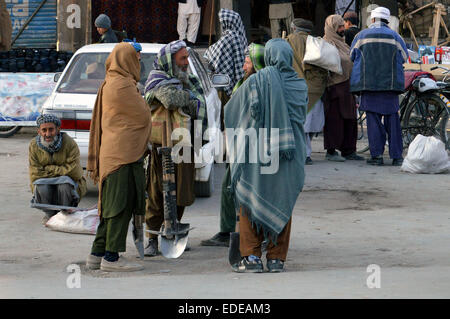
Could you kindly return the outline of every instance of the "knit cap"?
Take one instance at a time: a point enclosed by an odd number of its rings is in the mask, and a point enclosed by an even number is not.
[[[95,25],[96,27],[108,29],[111,28],[111,22],[110,18],[106,15],[105,14],[101,14],[96,18],[95,23]]]

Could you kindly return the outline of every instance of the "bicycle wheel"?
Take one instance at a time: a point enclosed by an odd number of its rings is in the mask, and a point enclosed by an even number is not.
[[[446,104],[442,101],[438,95],[430,93],[425,95],[420,96],[413,100],[406,108],[402,122],[402,132],[404,147],[408,147],[410,144],[418,134],[425,136],[433,136],[441,140],[447,148],[448,144],[448,140],[446,128],[448,121],[449,115]]]
[[[0,126],[0,138],[6,138],[11,136],[17,133],[22,127],[20,126]]]
[[[357,113],[357,121],[358,131],[357,140],[363,140],[367,132],[366,115],[367,114],[363,111],[358,110]],[[364,153],[368,151],[369,149],[369,145],[362,141],[358,143],[357,148],[357,153]]]
[[[358,110],[357,112],[357,116],[358,134],[357,139],[360,140],[364,137],[365,133],[364,132],[366,129],[366,113],[363,111]]]

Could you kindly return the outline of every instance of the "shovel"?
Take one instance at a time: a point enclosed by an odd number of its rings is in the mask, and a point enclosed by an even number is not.
[[[150,233],[159,235],[160,239],[160,247],[162,255],[167,258],[177,258],[181,256],[185,249],[188,241],[188,232],[193,228],[190,228],[190,224],[184,223],[180,223],[177,218],[176,192],[175,167],[171,157],[172,147],[172,142],[171,138],[172,130],[172,125],[168,109],[166,111],[166,120],[163,124],[163,139],[162,147],[158,148],[158,152],[162,157],[163,183],[164,218],[164,222],[159,232],[149,230],[145,230]]]
[[[236,221],[235,232],[230,233],[229,255],[229,261],[230,265],[233,265],[237,263],[242,259],[240,251],[240,243],[239,222],[239,211],[236,216]]]
[[[132,229],[133,241],[141,259],[144,259],[144,240],[143,231],[144,215],[135,215],[134,213],[132,223]]]
[[[30,207],[42,210],[48,210],[59,211],[63,210],[69,212],[69,213],[77,211],[81,211],[90,210],[90,209],[75,207],[59,205],[46,204],[31,202],[31,203]],[[92,208],[91,209],[95,208],[95,206]]]

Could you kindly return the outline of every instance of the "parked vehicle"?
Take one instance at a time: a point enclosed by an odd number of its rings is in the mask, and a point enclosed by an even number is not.
[[[62,130],[74,138],[80,149],[82,166],[86,167],[88,151],[90,123],[98,89],[105,78],[105,61],[116,44],[107,44],[99,44],[87,45],[77,50],[65,69],[62,73],[57,73],[54,79],[57,83],[51,95],[44,104],[42,110],[43,114],[53,114],[61,118]],[[190,54],[189,59],[190,71],[199,78],[204,91],[207,108],[208,124],[210,128],[220,129],[220,118],[221,102],[208,74],[197,53],[188,47]],[[214,160],[208,162],[196,163],[195,187],[197,196],[211,196],[213,189]],[[153,63],[163,44],[152,44],[142,43],[141,60],[141,77],[138,87],[143,95],[145,83],[150,72],[153,68]],[[214,151],[215,139],[212,135],[210,141],[201,148],[200,155],[206,158],[203,154],[210,154]]]

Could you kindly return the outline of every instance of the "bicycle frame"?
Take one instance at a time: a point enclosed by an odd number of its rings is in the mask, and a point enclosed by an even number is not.
[[[400,123],[403,120],[406,109],[409,104],[409,102],[413,93],[417,93],[416,92],[412,90],[408,90],[406,93],[406,95],[403,99],[401,103],[399,108],[400,112]],[[417,94],[415,98],[417,99]]]

